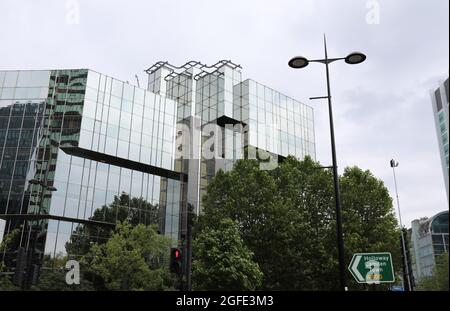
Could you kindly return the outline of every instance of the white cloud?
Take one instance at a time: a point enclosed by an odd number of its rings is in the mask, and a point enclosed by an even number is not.
[[[334,0],[272,1],[251,0],[213,1],[144,1],[106,0],[96,1],[80,0],[80,24],[66,24],[66,1],[39,0],[35,1],[3,0],[0,4],[0,69],[69,68],[88,67],[124,80],[134,81],[134,74],[139,74],[143,85],[144,77],[143,71],[158,60],[167,60],[177,65],[193,59],[212,64],[221,59],[231,59],[243,66],[243,77],[249,77],[305,102],[309,96],[324,95],[325,90],[324,67],[314,63],[303,70],[291,70],[286,63],[292,56],[300,54],[313,58],[323,57],[322,35],[327,33],[330,56],[344,56],[355,49],[367,53],[367,61],[361,65],[349,66],[344,63],[335,63],[330,66],[338,157],[341,171],[345,165],[357,165],[373,171],[375,175],[383,179],[392,192],[392,175],[388,162],[394,156],[400,163],[398,170],[399,188],[404,224],[420,216],[431,216],[447,207],[428,93],[428,89],[436,87],[438,80],[448,75],[449,37],[449,4],[447,0],[426,1],[416,0],[380,1],[380,23],[376,25],[366,23],[367,1]],[[318,160],[327,164],[331,163],[329,141],[328,112],[325,102],[307,102],[315,107]]]

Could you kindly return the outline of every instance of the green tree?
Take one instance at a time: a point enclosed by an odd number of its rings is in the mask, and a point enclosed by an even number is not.
[[[71,258],[66,255],[59,254],[55,256],[45,255],[43,258],[39,278],[37,284],[33,284],[30,289],[33,291],[93,291],[95,289],[92,283],[84,277],[83,270],[81,268],[80,280],[80,284],[67,284],[66,279],[66,274],[68,271],[65,267],[67,263]]]
[[[205,227],[197,236],[193,244],[193,248],[195,255],[195,259],[193,262],[193,288],[196,290],[253,290],[261,285],[263,275],[258,265],[252,261],[252,253],[244,244],[239,234],[238,228],[235,222],[230,219],[222,219],[215,228],[211,228]]]
[[[80,284],[74,284],[68,285],[65,278],[66,276],[66,272],[61,266],[61,268],[46,270],[41,271],[41,273],[38,284],[33,285],[30,290],[39,291],[91,291],[95,290],[93,284],[89,281],[83,278],[80,280]]]
[[[203,199],[203,213],[199,218],[195,226],[195,235],[207,227],[212,229],[217,227],[221,219],[229,218],[237,222],[240,235],[245,244],[254,254],[254,259],[265,276],[260,289],[279,290],[339,290],[338,275],[336,224],[333,179],[332,171],[323,168],[309,157],[300,162],[293,157],[288,157],[273,170],[263,171],[259,169],[259,163],[254,160],[239,160],[231,171],[218,173],[208,186],[207,193]],[[390,198],[387,190],[381,181],[372,176],[370,172],[349,167],[341,178],[346,262],[350,262],[351,255],[355,252],[364,250],[391,251],[395,257],[399,251],[399,236]]]
[[[432,277],[425,277],[421,279],[417,286],[417,290],[422,291],[449,291],[449,257],[448,253],[440,254],[436,259],[436,264],[433,273]]]
[[[170,244],[169,238],[159,235],[156,230],[156,226],[145,226],[141,224],[134,227],[127,222],[117,223],[115,231],[106,243],[93,245],[90,250],[81,260],[81,267],[87,271],[86,275],[92,278],[97,289],[116,290],[161,290],[168,289],[171,283],[170,276],[168,269],[168,260]]]
[[[254,160],[242,160],[237,162],[230,172],[219,172],[209,185],[204,201],[204,212],[197,224],[198,229],[207,226],[213,228],[222,218],[230,218],[238,222],[240,234],[246,245],[255,255],[255,259],[264,274],[264,279],[261,288],[272,290],[296,290],[316,288],[324,288],[318,282],[316,272],[325,273],[333,269],[334,261],[326,242],[330,239],[329,229],[333,211],[332,207],[332,180],[329,172],[319,169],[319,165],[309,158],[301,162],[289,156],[278,168],[272,171],[263,171],[259,169],[259,163]]]
[[[238,161],[235,165],[234,169],[225,173],[220,170],[208,186],[207,193],[204,198],[203,215],[199,217],[196,229],[200,231],[205,227],[214,228],[223,219],[230,218],[238,223],[239,232],[246,246],[254,253],[254,257],[264,274],[263,287],[268,289],[275,288],[275,282],[270,281],[277,273],[277,266],[273,264],[276,260],[286,267],[283,263],[283,254],[286,250],[286,238],[285,231],[291,227],[284,217],[277,217],[277,212],[282,216],[286,214],[277,209],[279,205],[276,198],[277,190],[276,183],[267,171],[260,171],[258,161],[246,160],[248,161]]]
[[[20,288],[14,285],[10,278],[10,275],[6,273],[8,272],[6,266],[3,261],[4,260],[0,260],[0,291],[11,291],[20,290]],[[2,259],[5,251],[9,248],[11,244],[18,234],[19,230],[17,229],[12,231],[8,234],[3,237],[2,241],[0,241],[0,255]]]
[[[157,224],[159,215],[158,206],[150,203],[142,198],[130,197],[128,193],[122,192],[120,196],[115,196],[112,202],[97,209],[89,220],[114,224],[118,222],[126,221],[132,225],[142,224],[146,225]],[[114,227],[91,224],[79,224],[74,230],[69,241],[65,245],[68,254],[82,255],[87,253],[93,243],[105,243],[114,231]]]
[[[282,289],[314,290],[335,289],[338,268],[335,227],[335,210],[332,172],[321,167],[320,163],[313,161],[308,155],[303,161],[299,161],[293,157],[289,157],[271,173],[277,184],[279,202],[288,213],[281,211],[292,229],[285,230],[286,240],[284,247],[289,251],[282,253],[283,260],[289,269],[285,270],[281,267],[277,267],[273,280],[277,281],[278,275],[282,276],[280,284]],[[277,265],[275,260],[271,265]]]
[[[359,252],[390,252],[393,257],[394,271],[401,271],[402,264],[400,242],[401,235],[393,208],[392,200],[387,189],[382,181],[378,179],[368,170],[364,171],[357,167],[349,167],[344,170],[344,174],[340,179],[341,189],[344,241],[346,250],[345,257],[347,263],[351,261],[353,254]],[[350,289],[364,288],[365,286],[358,284],[347,271],[347,277]],[[377,285],[378,288],[383,288],[387,289],[389,285]]]
[[[11,281],[7,276],[0,275],[0,291],[15,291],[20,290],[20,288],[14,285]],[[0,273],[1,275],[1,271]]]

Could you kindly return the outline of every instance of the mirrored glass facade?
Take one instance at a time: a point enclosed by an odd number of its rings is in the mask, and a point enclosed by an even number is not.
[[[315,158],[314,125],[312,108],[252,80],[242,80],[240,66],[228,61],[221,61],[211,66],[196,62],[189,62],[179,68],[162,61],[148,69],[148,86],[146,90],[88,69],[33,71],[0,71],[0,227],[3,236],[17,229],[20,233],[13,238],[15,248],[35,249],[35,263],[63,255],[77,258],[85,253],[93,242],[104,242],[117,221],[126,219],[132,223],[156,224],[161,233],[171,237],[175,245],[187,234],[188,213],[201,213],[201,199],[209,182],[220,169],[230,170],[236,160],[250,155],[250,150],[267,153],[275,163],[290,154],[302,159],[306,154]],[[11,249],[1,254],[6,261],[13,262],[15,249]],[[213,154],[212,158],[205,155],[204,149]]]
[[[234,87],[235,91],[234,97],[237,102],[236,108],[234,112],[235,117],[239,118],[244,122],[249,125],[249,144],[263,150],[283,156],[293,155],[302,159],[306,155],[310,155],[315,159],[314,118],[312,108],[252,80],[247,80]]]
[[[42,135],[42,128],[50,75],[50,71],[31,71],[25,72],[8,71],[0,73],[0,188],[0,214],[20,214],[27,211],[30,194],[27,190],[26,182],[28,174],[34,165],[38,149],[39,140]]]
[[[127,219],[136,223],[157,224],[162,232],[177,240],[179,232],[179,215],[182,198],[182,181],[174,170],[175,126],[176,105],[174,101],[90,70],[27,71],[12,71],[0,72],[0,215],[4,235],[18,228],[20,233],[15,239],[15,247],[29,248],[31,243],[35,244],[36,260],[68,254],[75,258],[84,251],[79,246],[103,240],[109,228],[119,220]],[[5,251],[2,255],[7,260],[13,261]]]
[[[188,174],[188,201],[195,206],[197,212],[201,211],[201,199],[209,182],[215,175],[219,169],[230,170],[235,161],[250,154],[250,149],[257,157],[263,151],[278,159],[291,155],[302,159],[307,155],[315,158],[314,117],[312,108],[268,87],[249,79],[242,81],[240,66],[228,61],[221,61],[211,66],[192,61],[179,67],[163,62],[157,63],[148,69],[149,79],[148,89],[172,99],[177,103],[177,124],[187,124],[192,128],[198,125],[201,133],[196,137],[191,132],[189,160],[177,161],[176,167]],[[218,125],[214,135],[220,134],[214,144],[214,159],[208,159],[202,153],[211,138],[212,124]],[[199,141],[199,147],[194,143]]]

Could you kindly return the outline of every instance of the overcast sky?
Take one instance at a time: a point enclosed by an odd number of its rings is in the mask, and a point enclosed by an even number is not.
[[[323,58],[323,33],[327,34],[329,57],[342,57],[355,50],[365,52],[368,60],[363,64],[351,66],[339,61],[330,66],[338,161],[341,173],[345,166],[355,165],[370,170],[385,182],[394,198],[393,178],[389,160],[394,157],[399,163],[397,174],[403,222],[409,226],[412,219],[435,214],[448,208],[441,168],[429,92],[449,75],[449,0],[339,0],[313,0],[271,1],[253,0],[202,1],[64,0],[0,0],[0,69],[34,69],[89,68],[134,84],[134,75],[139,74],[142,86],[147,81],[143,71],[157,61],[166,60],[178,66],[193,59],[210,64],[222,59],[229,59],[243,66],[243,78],[251,78],[310,105],[315,108],[317,157],[324,165],[331,165],[327,102],[307,100],[311,96],[325,95],[325,74],[323,65],[313,64],[302,70],[291,70],[286,63],[294,54],[314,58]]]

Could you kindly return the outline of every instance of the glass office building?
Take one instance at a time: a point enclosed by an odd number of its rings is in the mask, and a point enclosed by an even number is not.
[[[175,244],[186,235],[188,212],[201,213],[201,199],[209,182],[219,169],[230,170],[235,161],[253,152],[268,155],[269,160],[275,163],[290,154],[302,159],[305,155],[315,156],[313,113],[312,108],[252,80],[241,80],[241,67],[229,61],[221,61],[211,66],[191,61],[179,67],[161,61],[146,70],[150,79],[146,90],[88,69],[27,71],[0,71],[0,223],[1,237],[17,228],[19,233],[14,236],[14,247],[35,250],[34,261],[41,264],[42,259],[68,255],[73,258],[80,257],[91,242],[102,242],[117,220],[128,220],[133,223],[156,224],[161,233],[170,236]],[[14,249],[1,253],[7,263],[14,260]],[[205,156],[203,147],[212,141],[211,148],[207,148],[214,156]]]
[[[447,199],[449,198],[449,80],[448,78],[443,82],[441,82],[438,88],[430,92],[432,102],[432,106],[434,119],[440,154],[442,170],[446,189]]]
[[[444,253],[448,253],[449,249],[449,211],[444,211],[432,217],[415,220],[412,223],[410,231],[411,244],[412,264],[414,279],[418,281],[424,277],[431,276],[436,263],[436,257]]]
[[[145,71],[149,74],[148,90],[172,99],[177,102],[177,133],[184,132],[183,137],[189,136],[188,143],[177,136],[177,167],[188,176],[187,189],[187,199],[197,212],[201,212],[201,198],[205,192],[209,180],[213,178],[219,169],[227,170],[231,169],[235,160],[244,157],[255,158],[276,163],[288,155],[292,155],[302,159],[308,154],[315,159],[314,118],[312,108],[272,89],[249,79],[242,81],[240,66],[228,61],[220,61],[210,66],[192,61],[178,67],[165,62],[158,62]],[[211,138],[209,134],[212,130],[217,138],[213,160],[204,155]],[[191,131],[186,135],[185,131],[180,130],[180,125],[187,125]],[[184,147],[180,149],[179,142],[183,142]],[[273,165],[266,165],[267,169],[273,168]],[[191,129],[201,129],[196,131]]]

